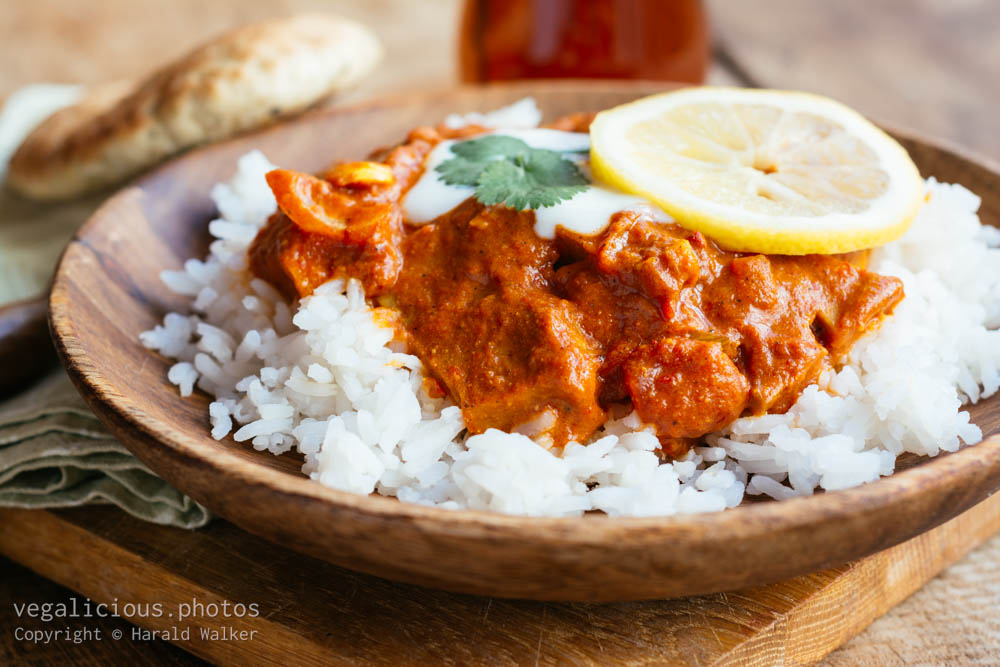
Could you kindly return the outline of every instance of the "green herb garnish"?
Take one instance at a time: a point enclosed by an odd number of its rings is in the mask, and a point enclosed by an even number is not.
[[[447,185],[475,186],[475,197],[485,205],[503,204],[518,210],[550,207],[583,191],[589,183],[577,166],[557,151],[533,148],[520,139],[499,135],[490,135],[456,143],[450,149],[455,156],[437,166],[436,170]]]

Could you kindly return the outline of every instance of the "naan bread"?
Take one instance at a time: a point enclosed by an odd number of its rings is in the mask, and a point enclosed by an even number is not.
[[[115,83],[95,88],[77,104],[56,112],[27,137],[11,160],[7,181],[18,192],[33,199],[58,199],[72,197],[119,182],[182,150],[221,139],[306,108],[329,95],[349,87],[370,72],[382,55],[381,45],[371,31],[358,23],[334,16],[312,14],[250,25],[228,32],[161,69],[139,83]]]

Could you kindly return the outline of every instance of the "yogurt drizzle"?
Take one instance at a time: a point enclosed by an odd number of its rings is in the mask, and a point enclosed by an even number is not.
[[[535,148],[549,149],[569,154],[567,158],[575,160],[591,183],[584,191],[553,206],[534,210],[535,218],[534,232],[541,238],[554,239],[557,226],[584,235],[596,235],[604,230],[615,213],[626,210],[645,210],[662,220],[671,220],[669,216],[646,199],[594,183],[590,172],[588,155],[590,140],[588,134],[546,129],[527,129],[523,130],[499,130],[493,133],[518,138]],[[422,176],[406,194],[402,203],[405,218],[412,224],[425,224],[453,209],[474,194],[474,187],[447,184],[441,179],[435,168],[453,156],[451,148],[457,141],[450,140],[439,143],[426,158]]]

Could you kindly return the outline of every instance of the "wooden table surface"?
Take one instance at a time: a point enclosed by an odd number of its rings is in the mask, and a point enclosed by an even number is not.
[[[709,82],[806,89],[833,96],[882,121],[957,144],[1000,162],[1000,137],[996,119],[1000,101],[1000,3],[990,0],[965,0],[947,3],[930,0],[891,0],[835,3],[824,0],[757,0],[747,3],[710,0],[717,56]],[[247,21],[304,10],[333,11],[362,20],[378,31],[387,49],[386,60],[370,80],[342,100],[355,100],[402,89],[441,87],[455,83],[454,44],[460,6],[459,0],[365,0],[171,0],[102,0],[83,4],[72,0],[33,0],[0,4],[0,98],[32,82],[96,82],[141,73],[228,26]],[[983,545],[827,658],[825,664],[1000,663],[1000,535]],[[73,594],[7,561],[0,560],[0,616],[6,629],[13,626],[13,602],[66,602]],[[152,642],[129,647],[130,654],[104,654],[113,644],[92,644],[71,654],[94,665],[113,658],[157,664],[193,664],[197,661],[167,643]],[[29,660],[47,663],[70,655],[53,646],[33,652]],[[0,633],[0,661],[12,658],[12,637]]]

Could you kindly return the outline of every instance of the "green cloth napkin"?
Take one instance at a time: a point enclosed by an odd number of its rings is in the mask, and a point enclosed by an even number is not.
[[[23,393],[0,404],[0,506],[28,508],[52,508],[111,503],[142,520],[188,528],[197,528],[205,525],[212,517],[207,510],[156,476],[108,432],[97,418],[89,411],[63,371],[59,370],[46,377]]]

